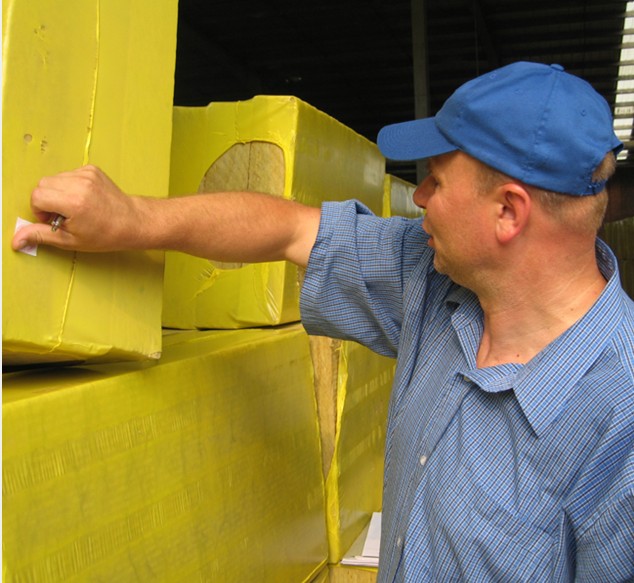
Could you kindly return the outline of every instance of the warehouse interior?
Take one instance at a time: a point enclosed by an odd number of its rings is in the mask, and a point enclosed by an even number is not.
[[[306,271],[286,261],[226,264],[175,251],[145,250],[87,253],[41,244],[33,251],[12,251],[13,226],[39,220],[28,198],[39,178],[88,163],[102,167],[123,191],[167,199],[188,193],[251,189],[316,206],[327,200],[357,199],[379,217],[412,217],[419,229],[422,211],[410,202],[424,167],[385,160],[374,143],[382,126],[434,114],[460,84],[497,67],[520,60],[559,64],[590,82],[614,109],[618,135],[626,145],[610,187],[610,201],[601,235],[615,251],[625,291],[634,298],[634,54],[634,2],[609,0],[324,0],[319,2],[235,0],[70,0],[64,3],[8,1],[3,4],[3,369],[3,580],[48,583],[64,581],[225,581],[309,583],[377,583],[378,553],[353,564],[383,503],[385,447],[397,360],[355,342],[308,333],[298,302]],[[417,471],[425,467],[428,455],[412,456]]]
[[[180,0],[174,103],[181,105],[206,105],[209,101],[247,99],[256,94],[290,94],[301,98],[373,141],[382,125],[434,114],[450,94],[462,83],[494,68],[520,60],[562,64],[569,72],[585,78],[614,106],[622,90],[618,80],[631,81],[632,71],[620,70],[621,51],[631,46],[623,40],[627,3],[623,0],[426,0],[328,0],[304,3],[282,0],[264,3],[253,0]],[[416,181],[415,169],[409,164],[390,168],[408,180]],[[627,96],[618,116],[631,116],[634,98]],[[632,164],[630,157],[622,159],[623,166]]]

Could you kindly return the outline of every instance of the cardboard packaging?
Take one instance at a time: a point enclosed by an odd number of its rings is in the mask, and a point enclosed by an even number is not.
[[[384,186],[384,196],[383,217],[401,216],[408,218],[415,218],[423,216],[423,210],[415,205],[412,198],[413,194],[416,189],[416,185],[390,174],[386,174]]]
[[[168,194],[177,12],[177,0],[156,3],[150,0],[66,1],[54,3],[46,0],[8,0],[3,3],[3,122],[2,127],[3,197],[3,363],[15,364],[99,360],[138,359],[158,356],[161,349],[161,325],[163,254],[151,253],[86,254],[66,252],[40,246],[36,256],[13,252],[10,244],[18,218],[35,221],[30,209],[30,194],[41,177],[76,168],[89,163],[98,165],[126,192],[164,197]]]
[[[195,192],[215,192],[225,190],[255,190],[316,206],[325,200],[360,199],[378,215],[382,213],[385,161],[375,145],[331,117],[296,98],[284,96],[258,96],[248,101],[232,103],[214,103],[202,108],[175,107],[174,112],[170,197]],[[170,252],[166,256],[163,325],[172,328],[238,328],[275,325],[299,320],[299,288],[297,268],[284,262],[238,265],[227,265]]]
[[[319,436],[308,336],[299,325],[281,329],[210,332],[187,331],[165,335],[162,360],[94,365],[5,374],[3,378],[3,578],[4,582],[111,581],[232,581],[249,582],[309,581],[326,566],[327,546]]]
[[[316,389],[322,440],[322,462],[326,483],[326,505],[330,564],[337,564],[367,525],[373,513],[381,510],[382,504],[383,471],[387,414],[395,367],[395,360],[381,356],[354,342],[311,336],[311,350],[315,369]]]

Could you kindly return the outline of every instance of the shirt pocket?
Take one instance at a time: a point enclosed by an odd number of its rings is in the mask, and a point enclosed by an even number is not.
[[[552,580],[556,545],[555,538],[536,525],[530,523],[529,519],[517,515],[501,505],[476,483],[471,481],[465,482],[454,500],[460,500],[464,519],[454,522],[454,531],[451,535],[453,550],[460,564],[456,567],[464,581],[526,582],[539,583]]]

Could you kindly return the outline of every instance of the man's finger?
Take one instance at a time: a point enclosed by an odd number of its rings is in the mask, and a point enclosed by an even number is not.
[[[53,231],[50,225],[46,224],[38,223],[25,226],[15,233],[12,240],[12,248],[16,251],[20,251],[27,247],[40,245],[42,244],[51,245],[62,248],[66,247],[65,240],[68,234],[60,230]]]
[[[61,209],[67,202],[66,197],[61,189],[52,188],[49,186],[43,186],[41,182],[31,193],[31,209],[37,215],[39,220],[47,222],[52,214],[63,214],[67,209]]]

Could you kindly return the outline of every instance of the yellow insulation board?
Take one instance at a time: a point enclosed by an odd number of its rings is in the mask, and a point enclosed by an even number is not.
[[[174,112],[170,197],[195,192],[213,192],[225,190],[255,190],[318,206],[325,200],[359,199],[380,215],[382,211],[385,168],[385,161],[375,145],[331,117],[295,97],[281,96],[257,96],[244,102],[215,103],[199,108],[175,107]],[[298,269],[283,262],[243,265],[226,265],[171,252],[166,254],[163,326],[177,328],[237,328],[274,325],[300,320]]]
[[[91,360],[138,359],[159,354],[161,347],[161,327],[163,254],[153,253],[81,254],[40,247],[36,256],[13,252],[10,244],[18,218],[35,221],[30,209],[30,194],[41,177],[92,163],[101,167],[127,192],[167,197],[168,192],[176,34],[177,1],[127,0],[66,0],[62,2],[9,0],[3,2],[2,138],[3,286],[3,362],[8,363],[37,363]]]
[[[355,342],[334,340],[322,337],[311,337],[311,347],[315,369],[319,412],[322,436],[323,468],[326,479],[326,502],[329,548],[329,564],[338,563],[369,521],[373,512],[380,511],[382,506],[383,467],[388,404],[394,375],[395,360],[378,355]]]
[[[23,582],[145,581],[160,582],[206,581],[249,582],[309,581],[326,565],[327,543],[318,427],[308,339],[300,325],[281,329],[174,333],[164,337],[164,354],[160,361],[90,365],[5,374],[3,380],[3,571],[5,583]]]
[[[329,567],[327,564],[314,578],[310,583],[329,583]]]
[[[338,564],[339,565],[329,565],[329,583],[377,583],[378,568],[370,568],[350,566]]]
[[[413,194],[416,189],[415,185],[398,177],[386,173],[384,187],[384,196],[383,217],[401,216],[408,218],[423,217],[423,210],[414,204],[413,199]]]

